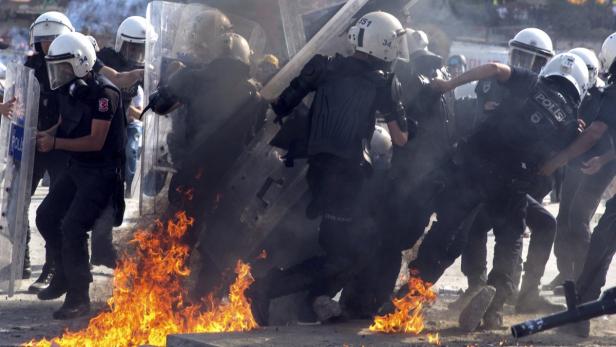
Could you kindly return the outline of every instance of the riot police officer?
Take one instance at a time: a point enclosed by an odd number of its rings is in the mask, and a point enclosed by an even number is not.
[[[114,49],[106,47],[97,52],[97,60],[100,64],[120,72],[128,72],[143,68],[144,64],[145,46],[147,27],[146,19],[138,16],[131,16],[124,20],[119,26],[116,36],[116,43]],[[124,166],[124,174],[126,185],[126,195],[130,195],[132,183],[136,170],[137,161],[141,144],[142,126],[140,116],[143,106],[143,92],[141,80],[128,88],[122,88],[122,103],[127,119],[127,129],[126,162]],[[117,254],[112,242],[113,209],[109,208],[95,225],[92,231],[91,254],[91,264],[96,265],[104,265],[114,269],[117,258]]]
[[[509,92],[499,108],[499,116],[488,118],[474,135],[461,144],[460,150],[447,171],[444,191],[436,198],[438,202],[435,210],[439,221],[433,225],[420,246],[417,258],[408,267],[417,271],[420,278],[433,284],[464,250],[468,223],[484,205],[495,219],[495,233],[502,229],[508,231],[496,239],[495,253],[501,257],[493,269],[488,282],[500,289],[489,291],[488,300],[480,299],[483,308],[470,329],[474,329],[482,318],[487,328],[498,327],[502,324],[503,306],[513,287],[511,274],[515,265],[525,226],[524,222],[529,188],[533,186],[536,169],[546,157],[574,140],[578,132],[576,110],[588,82],[588,70],[579,57],[571,54],[560,54],[552,59],[539,75],[523,69],[500,64],[488,64],[472,70],[450,81],[432,81],[437,89],[447,91],[470,81],[495,77]],[[474,305],[473,299],[469,305]]]
[[[614,139],[616,127],[616,119],[614,115],[616,108],[616,88],[614,83],[616,76],[616,33],[612,33],[603,43],[600,55],[603,71],[607,72],[607,86],[603,92],[596,118],[576,141],[544,164],[541,170],[541,174],[548,175],[596,146],[603,136],[611,135]],[[581,303],[597,299],[601,293],[601,289],[605,284],[608,271],[616,250],[616,239],[614,226],[616,213],[616,198],[611,198],[606,204],[606,209],[597,226],[592,234],[589,247],[585,257],[584,264],[576,283],[579,302]],[[561,331],[583,337],[589,336],[590,330],[590,321],[585,321],[566,327]],[[603,165],[613,160],[615,156],[613,150],[602,158],[596,157],[589,161],[588,174],[597,173]]]
[[[169,212],[174,213],[182,209],[195,218],[195,223],[190,230],[185,241],[192,246],[198,241],[199,233],[205,233],[206,223],[211,222],[215,208],[218,190],[226,174],[264,121],[267,105],[261,97],[255,84],[250,77],[250,61],[252,52],[245,38],[235,33],[226,33],[219,38],[220,56],[201,68],[186,67],[176,72],[165,85],[159,88],[151,102],[153,110],[159,114],[166,114],[180,106],[186,110],[185,127],[187,132],[181,160],[177,155],[174,159],[179,171],[171,178],[169,192]],[[218,280],[224,269],[218,269],[215,262],[209,258],[207,248],[211,245],[203,243],[200,252],[203,272],[199,274],[197,289],[199,293],[206,294],[219,284]],[[186,200],[184,192],[190,189],[193,197]]]
[[[63,120],[53,129],[36,134],[38,151],[47,152],[54,150],[66,151],[70,156],[69,168],[64,172],[37,210],[36,222],[57,267],[49,286],[37,294],[40,300],[56,299],[66,293],[64,305],[52,315],[56,319],[69,319],[85,315],[90,311],[89,285],[92,280],[88,261],[87,234],[113,195],[117,207],[116,224],[121,223],[123,211],[123,182],[121,174],[125,142],[125,123],[120,92],[109,80],[93,71],[96,55],[90,39],[79,33],[69,33],[58,36],[52,43],[46,57],[50,88],[57,91],[58,108]]]
[[[376,282],[385,294],[378,297],[386,298],[394,289],[399,272],[402,251],[411,248],[421,236],[429,222],[436,202],[434,198],[443,187],[443,179],[440,175],[440,169],[448,160],[453,151],[456,140],[456,119],[453,112],[454,94],[450,93],[442,94],[431,89],[429,85],[429,79],[438,78],[444,79],[448,77],[441,57],[431,52],[425,48],[411,50],[408,64],[397,64],[395,72],[402,82],[402,100],[409,118],[416,122],[416,131],[411,140],[403,146],[394,145],[387,201],[380,225],[381,229],[387,231],[382,234],[382,244],[378,256],[383,266],[378,278],[368,280],[365,282]],[[417,35],[415,31],[408,31],[409,47],[423,47],[413,42],[419,39],[427,41],[427,36]]]
[[[319,241],[325,255],[310,258],[283,271],[274,269],[264,278],[258,280],[249,292],[252,302],[253,313],[260,324],[265,325],[268,321],[269,303],[271,299],[297,292],[309,290],[309,297],[318,302],[319,298],[331,297],[351,279],[354,270],[363,268],[357,263],[362,259],[362,248],[354,244],[356,236],[352,227],[357,213],[355,202],[360,195],[366,175],[367,164],[364,158],[364,148],[374,131],[376,109],[380,110],[386,117],[393,142],[402,146],[408,138],[406,119],[402,106],[392,95],[392,86],[394,75],[386,72],[389,65],[398,58],[405,31],[398,19],[386,12],[372,12],[363,16],[349,31],[348,36],[355,49],[355,53],[351,57],[315,55],[304,67],[299,76],[295,78],[271,106],[280,120],[289,115],[308,93],[315,91],[315,97],[310,110],[307,151],[309,169],[306,177],[311,195],[311,202],[306,212],[309,218],[320,218]]]
[[[30,43],[35,53],[27,58],[25,65],[33,69],[40,86],[38,130],[43,131],[50,129],[58,123],[59,117],[58,105],[54,95],[55,92],[50,87],[47,69],[44,58],[53,40],[59,35],[74,31],[72,24],[64,14],[52,11],[40,15],[33,23],[30,28]],[[47,153],[36,151],[32,181],[32,195],[46,172],[50,175],[50,189],[52,189],[66,167],[68,158],[64,153],[57,151]],[[48,285],[53,273],[53,260],[49,256],[49,252],[46,252],[45,262],[39,277],[28,289],[30,293],[36,293]],[[24,264],[24,268],[29,268],[30,259],[27,247]],[[27,239],[30,240],[30,232],[28,227]],[[26,270],[23,276],[27,276]]]
[[[526,223],[532,231],[528,256],[524,268],[525,272],[521,295],[516,304],[516,309],[521,312],[553,311],[561,309],[561,305],[554,305],[539,295],[539,284],[549,257],[551,244],[556,231],[556,220],[540,203],[551,188],[551,182],[546,179],[537,181],[527,197]],[[486,250],[487,232],[494,227],[503,229],[494,231],[497,238],[505,238],[511,233],[516,234],[517,230],[507,231],[508,225],[495,222],[503,217],[492,216],[485,209],[479,212],[471,228],[466,250],[462,253],[462,271],[468,277],[469,288],[458,300],[449,306],[454,309],[461,309],[466,307],[472,297],[479,292],[486,283],[487,277]],[[537,28],[528,28],[519,32],[510,42],[510,63],[514,66],[528,69],[537,73],[553,54],[552,41],[546,33]],[[477,112],[470,136],[487,119],[498,113],[501,102],[508,97],[509,90],[493,79],[479,81],[475,90],[477,97]],[[463,327],[473,330],[480,322],[481,314],[470,306],[460,317]],[[522,271],[522,247],[516,251],[517,260],[515,270],[511,275],[513,282],[513,293],[517,294]],[[494,268],[499,268],[499,264],[509,262],[497,254],[494,260]],[[512,221],[511,225],[518,225]],[[520,241],[514,244],[521,245]]]
[[[603,136],[596,146],[580,159],[575,161],[566,168],[559,211],[557,219],[558,224],[554,248],[559,274],[547,288],[551,289],[562,284],[566,280],[575,280],[581,273],[584,259],[590,243],[590,222],[601,200],[602,195],[616,173],[616,163],[610,161],[605,163],[600,170],[592,174],[586,174],[587,166],[592,164],[593,158],[599,158],[604,161],[605,156],[609,154],[613,146],[611,137]],[[589,88],[580,108],[578,117],[586,124],[590,124],[596,120],[600,106],[604,82],[598,78],[600,63],[594,52],[585,48],[575,48],[569,52],[580,56],[586,63],[590,74]]]

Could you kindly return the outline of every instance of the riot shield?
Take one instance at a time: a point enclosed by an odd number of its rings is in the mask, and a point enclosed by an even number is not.
[[[1,213],[0,224],[0,291],[6,291],[10,297],[15,293],[15,281],[21,279],[26,241],[26,230],[28,226],[28,207],[30,202],[32,178],[36,145],[36,135],[38,118],[39,84],[34,75],[34,71],[20,64],[13,63],[8,67],[4,100],[18,99],[15,105],[14,114],[11,119],[3,118],[0,127],[0,158],[2,170],[0,174],[0,209]]]
[[[155,1],[148,4],[147,17],[152,30],[148,35],[146,47],[146,58],[144,92],[147,97],[178,69],[180,65],[207,64],[212,58],[211,52],[214,38],[210,32],[218,27],[212,28],[209,21],[213,11],[220,10],[201,4],[185,4],[161,1]],[[159,215],[167,209],[167,193],[170,178],[182,165],[183,148],[187,147],[185,132],[185,110],[181,108],[166,116],[160,116],[148,111],[144,116],[144,142],[141,160],[141,177],[140,214],[145,215]],[[255,21],[223,10],[222,12],[233,22],[233,29],[245,37],[257,54],[263,54],[267,45],[267,39],[263,27]]]
[[[276,226],[290,209],[298,202],[307,189],[305,178],[307,163],[298,162],[291,168],[283,166],[281,150],[270,146],[270,142],[280,129],[272,122],[273,114],[269,113],[267,122],[236,162],[221,189],[221,197],[213,220],[209,221],[200,234],[200,252],[207,252],[210,258],[217,263],[219,270],[227,269],[239,258],[245,258],[255,251],[255,249]],[[354,21],[354,17],[369,0],[352,0],[347,2],[317,32],[264,88],[260,93],[268,99],[273,99],[279,95],[299,73],[305,64],[317,53],[330,54],[336,52],[345,53],[344,49],[349,47],[346,31]],[[296,13],[301,19],[305,13]]]

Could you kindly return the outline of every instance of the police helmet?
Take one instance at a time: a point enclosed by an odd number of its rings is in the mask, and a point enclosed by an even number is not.
[[[407,33],[406,35],[409,53],[412,54],[418,51],[428,51],[429,40],[427,35],[424,31],[407,28]]]
[[[128,61],[136,65],[142,66],[144,64],[145,56],[145,47],[148,24],[145,18],[140,16],[132,16],[125,19],[120,25],[116,34],[115,51],[119,53]]]
[[[183,10],[174,42],[173,47],[173,53],[186,63],[190,61],[202,63],[207,63],[215,59],[221,55],[221,40],[225,34],[232,32],[233,28],[229,19],[225,14],[220,11],[200,4],[192,3]]]
[[[527,28],[520,31],[509,43],[510,50],[509,55],[510,65],[518,67],[522,67],[537,72],[539,72],[549,59],[555,55],[551,38],[543,30],[535,28]]]
[[[59,35],[51,44],[46,58],[51,89],[55,90],[79,78],[83,78],[92,70],[97,58],[92,42],[87,37],[80,33],[74,32]]]
[[[370,158],[375,169],[381,169],[385,170],[389,168],[391,164],[391,160],[393,155],[393,147],[391,137],[387,130],[378,124],[375,128],[370,144]]]
[[[589,73],[589,78],[588,89],[592,88],[596,84],[598,77],[600,64],[599,60],[593,50],[581,47],[579,47],[571,50],[568,52],[576,55],[582,59],[586,65]]]
[[[465,55],[456,54],[449,57],[447,61],[448,70],[451,75],[455,77],[465,72],[467,68],[467,64]]]
[[[221,41],[222,45],[222,56],[232,58],[240,61],[247,65],[251,65],[251,58],[253,54],[251,50],[248,42],[245,38],[240,35],[236,33],[228,33],[223,36]]]
[[[388,13],[380,11],[368,13],[361,17],[356,24],[349,29],[348,36],[349,40],[356,51],[362,52],[386,62],[392,62],[398,59],[408,59],[408,49],[406,49],[406,41],[404,38],[406,31],[398,19],[394,16]]]
[[[69,19],[62,13],[54,11],[50,11],[42,14],[34,21],[30,27],[30,37],[29,42],[32,47],[34,44],[46,41],[50,42],[60,35],[65,33],[74,32],[75,30]]]
[[[555,77],[564,78],[574,87],[578,94],[577,98],[582,99],[587,89],[589,77],[588,70],[583,60],[577,55],[570,53],[562,53],[553,57],[545,66],[540,73],[540,77],[546,78]]]
[[[616,59],[616,33],[613,33],[606,38],[602,45],[601,51],[599,55],[599,58],[601,62],[601,73],[613,75],[615,73],[611,70],[614,68],[614,62]]]

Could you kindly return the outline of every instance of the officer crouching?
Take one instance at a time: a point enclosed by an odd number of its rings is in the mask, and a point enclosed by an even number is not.
[[[65,151],[71,156],[69,167],[43,201],[37,211],[36,224],[45,240],[47,249],[57,265],[56,273],[48,287],[37,294],[40,300],[56,299],[66,293],[64,305],[52,315],[56,319],[70,319],[88,314],[90,309],[89,285],[92,280],[88,261],[87,234],[113,196],[116,209],[116,224],[121,223],[124,208],[122,170],[125,142],[125,120],[119,90],[104,77],[92,71],[97,56],[89,39],[79,33],[62,34],[52,42],[46,57],[51,89],[56,90],[61,118],[58,124],[48,131],[37,133],[37,148],[42,152],[57,150]]]

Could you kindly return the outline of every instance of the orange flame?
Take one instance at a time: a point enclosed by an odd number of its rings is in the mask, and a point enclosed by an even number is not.
[[[439,346],[441,345],[441,342],[440,337],[438,333],[433,334],[429,333],[428,336],[428,342],[431,344]]]
[[[267,259],[268,255],[267,251],[264,248],[256,258],[258,260],[263,260]]]
[[[190,304],[186,302],[187,292],[182,286],[182,281],[191,271],[185,266],[190,248],[179,241],[194,221],[183,212],[178,212],[173,220],[168,221],[166,227],[158,220],[154,230],[138,230],[132,242],[136,247],[136,254],[131,256],[124,254],[115,271],[112,296],[108,301],[108,310],[91,319],[87,328],[77,332],[65,332],[63,336],[51,340],[31,341],[25,346],[102,346],[135,346],[146,345],[164,346],[168,334],[247,331],[258,327],[252,315],[249,302],[244,295],[245,291],[254,281],[250,273],[250,265],[238,261],[235,270],[237,278],[230,288],[228,298],[223,301],[215,300],[212,295],[198,304]]]
[[[427,283],[416,277],[410,277],[408,284],[409,291],[404,297],[392,300],[395,310],[393,313],[382,316],[375,316],[373,324],[369,327],[369,331],[389,333],[408,333],[419,334],[424,330],[423,307],[424,303],[433,303],[436,299],[436,293],[430,289],[433,284]]]

